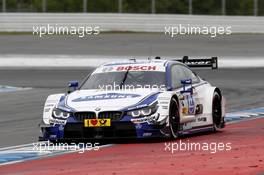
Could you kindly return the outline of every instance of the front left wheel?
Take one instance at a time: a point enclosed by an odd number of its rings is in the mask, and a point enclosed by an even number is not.
[[[173,97],[170,103],[169,120],[169,124],[171,136],[172,139],[174,139],[178,138],[179,134],[180,125],[180,121],[179,108],[177,100],[174,98]]]

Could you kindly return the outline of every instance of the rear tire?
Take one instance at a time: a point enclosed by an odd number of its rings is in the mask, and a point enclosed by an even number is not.
[[[218,131],[221,127],[222,129],[222,110],[221,97],[218,92],[214,92],[212,106],[212,113],[213,125],[214,131]]]
[[[170,103],[169,120],[169,124],[171,136],[172,139],[174,139],[178,138],[179,134],[180,124],[180,119],[178,103],[176,99],[174,98],[173,97]]]

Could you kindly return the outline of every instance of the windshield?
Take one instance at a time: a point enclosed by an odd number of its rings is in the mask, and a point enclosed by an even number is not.
[[[135,88],[164,88],[165,86],[165,72],[151,71],[153,72],[141,71],[127,71],[129,72],[123,71],[125,72],[114,72],[96,73],[91,75],[84,83],[81,88],[82,89],[103,89],[101,88],[107,89],[119,86],[118,88],[121,89],[125,86],[129,86]]]

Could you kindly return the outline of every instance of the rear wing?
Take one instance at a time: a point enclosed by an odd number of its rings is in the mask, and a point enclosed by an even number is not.
[[[216,57],[207,58],[197,59],[189,59],[189,57],[188,56],[184,56],[181,60],[174,60],[177,61],[181,62],[188,66],[192,68],[204,68],[209,67],[213,69],[218,69],[218,58]]]

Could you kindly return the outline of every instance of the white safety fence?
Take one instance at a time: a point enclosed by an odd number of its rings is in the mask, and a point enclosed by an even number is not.
[[[189,24],[196,27],[213,26],[221,26],[225,27],[230,26],[232,27],[232,33],[264,33],[264,17],[240,16],[213,16],[191,15],[174,15],[152,14],[122,14],[100,13],[30,13],[2,13],[0,16],[0,32],[32,32],[33,26],[50,25],[77,26],[75,27],[84,26],[99,26],[101,31],[120,31],[143,32],[164,32],[165,26],[175,26],[180,24],[185,25]]]
[[[70,55],[72,56],[66,55],[0,55],[0,68],[23,67],[32,67],[37,68],[52,67],[50,68],[67,67],[75,68],[82,67],[96,67],[104,63],[109,62],[113,62],[122,60],[127,59],[135,58],[139,60],[144,60],[148,57],[142,56],[133,57],[127,56],[114,56],[86,55]],[[225,58],[220,57],[218,60],[218,64],[219,68],[253,68],[264,67],[264,59],[261,57],[252,57],[250,60],[246,57],[223,57]],[[163,57],[168,60],[177,58],[177,56],[173,58],[171,57]],[[180,55],[178,58],[181,59]]]

